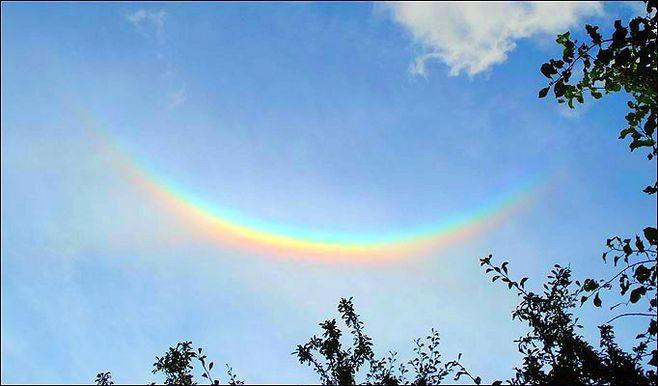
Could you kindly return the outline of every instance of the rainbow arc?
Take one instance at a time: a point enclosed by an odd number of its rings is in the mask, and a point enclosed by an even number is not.
[[[136,183],[147,189],[152,197],[160,201],[194,226],[195,230],[212,239],[240,250],[287,257],[358,261],[394,259],[431,250],[482,231],[528,205],[536,196],[539,189],[547,183],[547,178],[539,176],[528,179],[505,194],[497,196],[482,206],[448,219],[402,231],[379,234],[360,234],[318,231],[252,218],[233,210],[221,207],[188,192],[154,173],[124,151],[107,135],[102,132],[87,115],[86,120],[92,136],[102,149],[110,153],[119,168]]]

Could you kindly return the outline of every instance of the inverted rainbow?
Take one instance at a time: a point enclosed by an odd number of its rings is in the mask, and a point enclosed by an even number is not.
[[[289,257],[311,257],[338,260],[346,259],[363,261],[371,259],[382,259],[399,257],[438,247],[443,244],[457,240],[482,230],[529,204],[547,179],[535,177],[526,181],[507,194],[499,196],[475,210],[438,222],[395,233],[371,234],[358,234],[318,231],[251,218],[231,209],[221,207],[197,196],[158,176],[125,152],[97,127],[87,114],[85,119],[91,135],[103,150],[111,154],[118,167],[136,183],[148,190],[153,197],[162,202],[193,226],[195,231],[226,244],[243,250]]]

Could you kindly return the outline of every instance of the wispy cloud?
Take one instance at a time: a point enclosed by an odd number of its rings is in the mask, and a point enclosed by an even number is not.
[[[582,104],[574,104],[574,108],[569,108],[566,103],[562,103],[564,104],[559,104],[553,107],[557,110],[557,112],[560,116],[569,119],[580,119],[581,116],[591,109],[592,105],[588,103]]]
[[[427,72],[426,63],[431,60],[440,60],[448,66],[450,75],[458,75],[463,71],[470,75],[475,75],[505,61],[509,52],[515,48],[517,40],[540,34],[553,34],[558,33],[576,24],[581,18],[603,12],[600,2],[545,2],[531,3],[501,2],[483,4],[467,2],[453,3],[429,3],[392,3],[385,6],[390,10],[395,21],[407,29],[415,41],[422,47],[423,53],[416,57],[410,67],[411,74],[426,76]]]
[[[137,32],[146,38],[153,39],[158,43],[156,48],[155,56],[164,68],[162,74],[168,84],[169,91],[164,92],[164,105],[170,108],[174,108],[183,105],[187,99],[187,87],[185,83],[181,82],[174,69],[174,62],[168,48],[169,42],[166,41],[166,21],[169,15],[163,10],[149,10],[141,9],[125,15],[125,19],[134,26]],[[181,85],[176,88],[176,84]]]
[[[169,106],[173,108],[182,105],[187,99],[187,89],[186,85],[182,85],[180,88],[173,92],[169,94]]]
[[[147,37],[154,37],[160,44],[164,43],[165,37],[165,23],[167,15],[165,11],[161,10],[157,11],[145,10],[142,9],[127,15],[126,18],[131,24],[133,24],[139,33]]]

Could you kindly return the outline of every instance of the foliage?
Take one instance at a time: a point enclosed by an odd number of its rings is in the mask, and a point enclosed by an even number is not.
[[[635,310],[617,315],[607,323],[611,323],[621,318],[634,317],[640,317],[649,318],[649,323],[646,331],[636,336],[640,341],[636,350],[643,351],[652,346],[648,364],[652,366],[658,366],[658,349],[656,349],[656,341],[658,330],[656,319],[656,294],[658,274],[656,265],[657,259],[658,234],[656,228],[648,227],[644,229],[644,240],[636,235],[633,244],[630,239],[622,239],[615,237],[607,240],[608,251],[604,252],[602,257],[606,263],[611,256],[614,267],[622,266],[610,279],[586,279],[581,285],[583,294],[580,300],[582,305],[593,297],[593,305],[600,308],[603,302],[600,297],[601,291],[613,289],[613,282],[617,281],[622,301],[613,305],[610,309],[615,309],[620,306],[632,306]],[[645,246],[646,241],[649,246]]]
[[[569,33],[558,35],[557,43],[564,48],[561,60],[552,60],[542,65],[541,71],[550,81],[548,86],[539,92],[539,98],[545,97],[552,86],[559,103],[567,102],[572,109],[574,100],[583,104],[583,94],[588,91],[593,98],[598,99],[607,94],[623,90],[633,99],[627,102],[630,111],[626,116],[627,126],[621,130],[619,138],[631,137],[630,150],[646,147],[650,149],[647,158],[651,161],[657,154],[656,138],[658,93],[658,4],[654,1],[645,1],[646,14],[633,18],[626,27],[620,20],[614,21],[614,31],[610,37],[604,38],[599,31],[599,27],[588,25],[584,26],[591,42],[579,44],[571,39]],[[582,283],[576,281],[581,293],[580,304],[585,304],[590,298],[595,307],[602,307],[602,291],[613,289],[615,281],[622,299],[610,307],[627,306],[633,308],[612,318],[608,324],[623,318],[636,317],[649,319],[647,329],[636,336],[639,341],[634,350],[642,355],[638,360],[650,366],[658,367],[656,300],[657,259],[658,232],[655,225],[644,228],[642,237],[637,235],[632,239],[615,236],[606,240],[607,250],[602,256],[605,263],[611,262],[616,272],[606,279],[585,279]],[[576,64],[582,67],[582,76],[577,82],[570,79]],[[658,191],[658,181],[642,190],[651,196]],[[607,331],[610,326],[601,326]],[[652,347],[650,354],[645,352]]]
[[[439,347],[440,339],[437,331],[432,330],[425,340],[416,339],[414,349],[415,357],[404,363],[397,363],[397,352],[390,352],[388,357],[377,359],[373,350],[371,338],[365,334],[360,316],[355,313],[352,298],[344,298],[339,301],[338,311],[352,338],[352,344],[345,349],[341,341],[342,333],[335,319],[327,320],[319,324],[323,332],[321,337],[313,336],[307,343],[299,345],[293,353],[301,363],[311,366],[319,377],[321,382],[326,385],[354,385],[360,370],[364,369],[364,380],[358,384],[400,385],[405,384],[421,385],[440,384],[443,379],[451,373],[455,373],[455,380],[464,375],[469,376],[474,383],[480,384],[480,377],[473,378],[457,361],[442,363]]]
[[[95,382],[96,385],[101,385],[105,386],[112,385],[115,383],[112,380],[111,373],[109,372],[99,372],[96,377]]]
[[[508,262],[504,262],[498,267],[491,263],[492,255],[480,260],[487,273],[492,273],[492,281],[499,280],[517,293],[521,301],[512,314],[512,318],[527,323],[530,332],[516,341],[519,351],[523,356],[523,365],[515,370],[515,376],[507,382],[514,384],[631,384],[635,385],[654,384],[658,381],[655,370],[645,370],[642,365],[646,350],[646,345],[638,345],[632,353],[626,353],[615,343],[613,327],[609,325],[600,326],[600,349],[593,348],[578,332],[582,327],[572,313],[578,303],[578,298],[582,293],[582,288],[572,281],[570,268],[558,265],[554,266],[541,293],[535,293],[525,288],[527,277],[515,282],[508,274]]]
[[[191,371],[193,368],[192,359],[196,357],[196,353],[191,346],[191,341],[178,343],[175,347],[170,347],[167,353],[162,357],[157,357],[152,371],[154,374],[160,372],[164,374],[166,378],[164,383],[168,385],[189,385],[193,384]]]
[[[607,94],[623,90],[633,98],[627,103],[630,111],[626,116],[628,126],[620,131],[620,140],[630,135],[631,141],[629,145],[631,151],[644,147],[650,148],[648,155],[649,160],[657,155],[656,138],[656,121],[658,117],[656,109],[658,78],[657,46],[656,41],[658,30],[656,14],[657,5],[655,1],[647,1],[646,6],[646,15],[634,17],[625,27],[619,19],[614,22],[614,31],[610,37],[604,38],[599,31],[599,26],[586,25],[585,29],[589,37],[589,42],[580,43],[576,40],[572,40],[569,32],[557,36],[556,42],[563,47],[562,58],[552,59],[540,66],[542,74],[550,79],[549,85],[538,92],[540,98],[544,98],[552,87],[558,103],[567,103],[572,109],[575,102],[584,103],[584,96],[587,92],[596,100]],[[583,76],[575,80],[573,75],[579,65]],[[648,193],[656,193],[656,185],[646,188]]]
[[[211,371],[214,366],[214,362],[207,362],[207,356],[202,353],[202,348],[194,349],[191,341],[178,342],[176,346],[170,347],[163,357],[157,357],[152,372],[154,374],[161,373],[165,375],[164,385],[195,385],[193,374],[195,360],[201,365],[202,372],[201,376],[209,381],[210,385],[219,385],[220,381],[211,375]],[[113,385],[110,372],[100,372],[95,381],[96,385]],[[237,379],[230,366],[227,365],[227,373],[229,378],[228,385],[241,385],[245,383]]]

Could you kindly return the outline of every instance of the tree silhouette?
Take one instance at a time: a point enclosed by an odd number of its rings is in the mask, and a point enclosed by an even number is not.
[[[574,108],[574,102],[583,103],[587,92],[595,99],[599,99],[608,94],[623,90],[633,99],[627,103],[630,111],[626,116],[628,126],[620,131],[620,140],[630,135],[631,141],[629,145],[630,150],[647,147],[649,151],[647,157],[650,161],[657,155],[656,138],[656,98],[658,90],[658,78],[656,37],[658,30],[656,12],[657,6],[656,1],[645,1],[646,14],[633,18],[625,28],[621,20],[614,21],[614,31],[610,37],[604,38],[599,31],[599,26],[585,25],[590,42],[579,42],[571,39],[569,31],[558,36],[556,42],[563,47],[561,58],[550,60],[541,66],[541,73],[550,80],[548,86],[539,91],[539,98],[547,96],[552,86],[557,103],[567,103],[570,108]],[[652,194],[656,193],[656,181],[654,185],[645,188],[645,192]],[[580,68],[582,75],[578,80],[574,80],[573,74]]]
[[[95,380],[95,384],[98,385],[102,385],[106,386],[108,385],[112,385],[115,383],[112,381],[112,377],[110,372],[101,372],[99,373],[98,373]]]
[[[371,338],[364,333],[364,325],[354,308],[352,298],[342,298],[338,305],[338,311],[352,338],[352,344],[346,349],[341,341],[342,332],[333,318],[319,324],[322,330],[322,337],[314,336],[305,344],[298,345],[294,352],[301,364],[306,364],[312,367],[324,385],[350,385],[357,384],[356,377],[360,370],[365,367],[362,384],[400,385],[405,384],[423,385],[440,384],[445,377],[454,372],[457,379],[462,375],[468,375],[474,383],[480,384],[480,378],[471,376],[457,361],[442,362],[439,347],[440,338],[438,332],[434,330],[424,340],[417,339],[413,350],[416,356],[405,363],[398,363],[396,352],[390,352],[387,357],[377,359],[373,351]]]
[[[613,327],[607,324],[600,326],[600,349],[596,349],[585,340],[579,333],[582,328],[578,319],[573,315],[583,291],[579,284],[572,281],[570,268],[554,265],[541,292],[535,293],[526,289],[526,277],[517,282],[508,275],[508,262],[503,262],[499,267],[491,264],[492,256],[480,259],[481,266],[486,267],[486,272],[492,274],[492,281],[499,280],[517,293],[521,301],[512,314],[512,318],[527,323],[529,332],[517,340],[518,350],[523,356],[523,365],[515,369],[515,375],[507,383],[514,384],[626,384],[638,385],[654,384],[658,381],[655,370],[646,370],[642,365],[647,347],[636,347],[632,353],[626,353],[615,343]]]
[[[184,341],[176,344],[176,346],[170,347],[166,353],[161,357],[156,357],[152,372],[154,374],[162,373],[165,376],[164,385],[196,385],[193,373],[195,363],[201,364],[201,377],[205,379],[210,385],[219,385],[221,381],[210,374],[214,366],[214,362],[207,362],[207,356],[203,354],[202,348],[194,349],[191,341]],[[112,377],[110,372],[99,372],[95,381],[96,385],[113,385]],[[227,365],[228,385],[241,385],[245,383],[237,379],[230,366]]]
[[[575,101],[583,104],[586,91],[595,99],[623,90],[632,98],[627,103],[630,112],[625,116],[627,124],[620,132],[619,139],[630,137],[629,147],[631,152],[639,148],[648,148],[647,158],[650,162],[657,154],[656,138],[658,93],[658,48],[657,44],[658,26],[658,6],[656,1],[645,1],[645,14],[632,18],[626,27],[621,20],[614,21],[614,31],[610,37],[604,38],[599,31],[599,27],[588,25],[584,26],[590,41],[581,43],[571,39],[569,32],[558,36],[557,43],[563,47],[562,58],[544,63],[540,71],[550,80],[548,86],[539,92],[539,98],[545,97],[552,86],[558,104],[566,102],[572,109]],[[648,328],[637,335],[639,342],[634,350],[641,353],[647,364],[654,367],[658,366],[656,305],[657,257],[658,233],[655,224],[643,229],[642,235],[626,238],[615,236],[605,241],[608,249],[602,256],[604,263],[611,262],[615,269],[609,277],[601,279],[589,279],[575,283],[581,287],[580,304],[586,303],[590,298],[595,307],[602,307],[601,291],[612,290],[616,281],[621,299],[614,299],[611,310],[621,306],[633,308],[616,316],[607,323],[630,317],[648,318]],[[658,192],[658,183],[655,179],[651,184],[642,191],[650,196]],[[582,76],[576,82],[572,78],[572,74],[579,66]],[[650,353],[644,352],[652,348]]]

